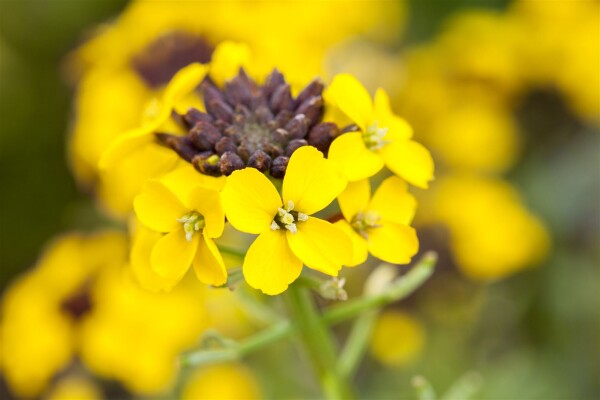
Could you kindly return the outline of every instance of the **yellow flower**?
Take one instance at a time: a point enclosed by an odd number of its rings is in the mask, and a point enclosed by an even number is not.
[[[325,159],[319,151],[309,146],[304,146],[295,151],[290,159],[284,179],[281,197],[267,177],[254,168],[247,168],[233,172],[228,178],[222,193],[222,201],[228,221],[238,230],[259,235],[250,247],[243,263],[243,273],[249,285],[270,295],[280,294],[301,274],[302,265],[336,277],[342,265],[350,263],[352,256],[352,242],[342,230],[330,223],[311,215],[326,207],[346,187],[346,181],[336,165]]]
[[[49,400],[72,400],[76,399],[81,400],[98,400],[103,398],[100,388],[96,386],[96,384],[88,378],[73,374],[59,380],[46,398]]]
[[[363,263],[367,258],[369,252],[381,260],[396,264],[405,264],[410,262],[411,257],[415,255],[418,250],[419,245],[415,230],[409,225],[413,218],[416,210],[416,200],[408,191],[407,184],[399,178],[393,176],[383,181],[371,199],[370,186],[368,179],[349,183],[346,189],[338,196],[338,201],[345,220],[337,221],[336,225],[343,229],[352,238],[353,246],[353,259],[349,266],[353,266]]]
[[[199,400],[203,399],[220,400],[250,400],[262,398],[260,389],[255,377],[244,365],[236,363],[223,363],[202,367],[193,372],[190,378],[185,384],[183,388],[182,395],[182,400]]]
[[[134,208],[137,218],[147,227],[156,232],[164,233],[151,248],[150,263],[153,270],[170,286],[178,282],[186,273],[190,265],[193,265],[195,273],[201,282],[211,285],[221,285],[226,282],[227,272],[221,255],[213,240],[222,234],[225,220],[219,193],[215,188],[192,183],[205,178],[189,167],[196,180],[187,182],[188,190],[171,190],[160,180],[151,180],[146,183],[141,193],[134,199]]]
[[[550,239],[542,222],[523,205],[516,190],[509,184],[498,179],[483,178],[467,174],[453,174],[441,178],[424,199],[424,208],[430,211],[422,216],[430,223],[442,223],[450,232],[450,248],[453,253],[453,258],[462,272],[471,279],[482,281],[490,281],[503,278],[541,261],[548,251]]]
[[[1,311],[2,373],[12,392],[19,397],[34,397],[39,396],[56,373],[66,368],[72,360],[77,348],[77,330],[81,316],[88,312],[90,304],[87,300],[86,291],[87,285],[95,280],[99,272],[108,266],[124,262],[126,255],[126,237],[118,232],[105,232],[88,236],[73,234],[64,235],[51,243],[41,257],[35,268],[10,286],[3,297]]]
[[[370,348],[372,356],[382,363],[389,366],[400,366],[409,364],[417,359],[422,352],[425,342],[425,330],[422,324],[418,320],[406,313],[398,311],[384,311],[377,319],[370,342]]]
[[[387,94],[382,89],[378,89],[373,102],[364,87],[353,77],[347,74],[338,74],[333,80],[324,97],[360,128],[358,132],[349,132],[340,136],[333,142],[329,151],[329,158],[340,163],[349,181],[357,181],[374,175],[386,165],[390,170],[410,183],[421,188],[427,188],[429,181],[433,179],[433,161],[428,151],[420,144],[412,140],[412,130],[406,122],[392,113]]]

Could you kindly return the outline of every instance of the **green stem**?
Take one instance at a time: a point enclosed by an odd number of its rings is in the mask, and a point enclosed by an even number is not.
[[[337,400],[352,398],[352,392],[350,386],[343,379],[337,368],[336,361],[337,356],[334,341],[315,306],[311,292],[305,288],[298,285],[291,285],[287,292],[290,307],[295,315],[300,333],[321,383],[326,398]]]
[[[340,356],[338,363],[339,370],[342,375],[347,378],[353,377],[366,351],[367,345],[371,336],[374,324],[378,315],[378,311],[368,311],[358,317],[354,323],[352,329]]]
[[[337,324],[360,315],[363,313],[378,309],[383,306],[402,299],[410,295],[426,281],[432,274],[436,259],[435,253],[428,253],[405,275],[397,279],[379,294],[347,301],[331,307],[323,312],[322,322],[329,325]],[[276,323],[265,329],[241,341],[231,348],[216,350],[201,350],[183,355],[181,361],[183,365],[194,366],[211,362],[226,361],[233,359],[238,359],[261,349],[274,342],[290,336],[298,330],[298,324],[293,324],[289,321],[285,320]]]

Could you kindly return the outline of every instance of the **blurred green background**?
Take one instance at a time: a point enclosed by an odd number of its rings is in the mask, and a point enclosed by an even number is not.
[[[555,111],[541,125],[525,126],[526,156],[510,177],[521,191],[527,205],[547,222],[553,239],[553,252],[543,266],[484,287],[459,278],[456,274],[441,273],[407,306],[416,308],[427,323],[429,333],[426,353],[420,362],[403,370],[385,369],[370,360],[360,372],[374,381],[362,393],[373,398],[392,391],[411,392],[409,376],[420,373],[431,379],[435,387],[443,391],[464,373],[475,369],[483,376],[484,384],[476,398],[511,399],[592,399],[600,393],[600,176],[600,138],[597,127],[562,123],[570,118],[558,100]],[[90,27],[117,14],[127,1],[0,0],[0,289],[4,289],[12,277],[33,264],[45,242],[54,235],[67,229],[90,227],[95,219],[91,201],[78,191],[65,160],[65,139],[68,131],[72,92],[61,74],[61,63],[66,53],[81,41]],[[504,8],[508,1],[412,0],[405,42],[422,42],[435,35],[445,17],[465,7]]]

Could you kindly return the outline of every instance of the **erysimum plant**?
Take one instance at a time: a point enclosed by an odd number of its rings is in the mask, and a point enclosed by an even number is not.
[[[426,258],[422,265],[404,279],[376,283],[369,296],[355,299],[328,317],[320,314],[309,292],[312,288],[328,299],[345,299],[344,278],[338,276],[343,267],[365,264],[369,256],[394,264],[409,264],[419,247],[415,231],[410,225],[416,209],[416,200],[409,192],[408,183],[424,188],[433,177],[433,165],[427,149],[411,139],[411,127],[391,111],[386,93],[378,89],[374,101],[356,79],[346,74],[335,76],[330,86],[318,78],[307,82],[304,87],[292,88],[283,71],[275,69],[265,75],[254,70],[250,50],[240,43],[223,43],[215,50],[211,64],[190,64],[175,74],[148,122],[119,136],[101,158],[100,165],[106,176],[123,170],[119,167],[145,154],[145,163],[132,162],[141,172],[128,188],[140,188],[132,204],[138,221],[130,257],[131,268],[141,285],[152,290],[170,291],[192,266],[199,281],[217,287],[238,288],[242,281],[270,297],[284,293],[297,322],[282,321],[241,345],[221,340],[227,348],[222,352],[204,349],[184,357],[184,363],[193,365],[241,357],[279,338],[300,332],[328,398],[347,398],[352,396],[348,378],[365,348],[373,318],[358,318],[356,327],[362,333],[348,342],[348,352],[338,364],[338,355],[327,325],[358,315],[407,295],[430,275],[433,257]],[[394,175],[377,177],[373,182],[381,182],[371,198],[370,179],[386,165]],[[154,165],[146,156],[158,150],[165,156]],[[236,256],[228,271],[224,256]]]

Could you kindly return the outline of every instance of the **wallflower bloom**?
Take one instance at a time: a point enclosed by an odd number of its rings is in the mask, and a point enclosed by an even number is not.
[[[349,181],[355,181],[370,177],[382,169],[384,164],[393,172],[415,186],[427,188],[429,181],[433,179],[433,161],[428,151],[420,144],[412,140],[412,130],[406,122],[392,113],[387,94],[382,89],[378,89],[373,102],[364,87],[353,77],[347,74],[338,74],[333,80],[324,97],[357,125],[360,131],[347,133],[334,140],[329,151],[329,158],[340,163]]]
[[[363,263],[367,258],[369,252],[381,260],[396,264],[407,264],[418,250],[419,245],[415,230],[409,226],[414,216],[417,204],[415,199],[408,191],[407,183],[398,178],[393,176],[383,181],[371,199],[369,180],[363,180],[349,183],[347,188],[339,196],[338,201],[345,220],[337,221],[336,225],[343,229],[352,238],[353,246],[353,259],[349,266],[353,266]]]
[[[283,184],[281,197],[267,177],[254,168],[247,168],[233,172],[228,178],[221,196],[227,219],[238,230],[259,235],[250,247],[243,262],[243,273],[249,285],[270,295],[280,294],[301,274],[302,265],[336,277],[343,264],[349,264],[352,259],[352,242],[342,230],[330,223],[311,215],[326,207],[346,187],[346,181],[336,165],[326,159],[316,148],[304,146],[295,151],[289,162]]]
[[[222,234],[225,220],[218,189],[196,184],[185,190],[174,191],[158,180],[150,180],[145,185],[140,195],[135,198],[134,205],[135,213],[142,224],[154,231],[165,234],[151,248],[150,263],[153,270],[172,286],[184,276],[190,265],[194,265],[194,271],[201,282],[211,285],[221,285],[226,282],[227,272],[221,255],[213,240]],[[201,175],[191,171],[198,179],[202,179]]]

